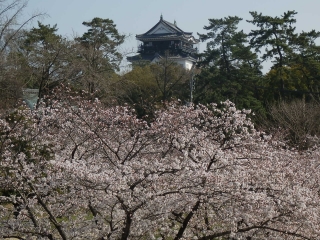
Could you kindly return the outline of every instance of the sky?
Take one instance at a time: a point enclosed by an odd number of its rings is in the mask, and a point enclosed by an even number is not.
[[[88,29],[82,25],[82,22],[91,20],[95,17],[106,18],[113,20],[116,25],[119,32],[128,36],[125,43],[121,48],[121,52],[126,55],[136,51],[138,43],[134,35],[145,33],[159,21],[161,13],[163,15],[163,19],[172,22],[176,21],[179,28],[187,32],[192,32],[197,39],[197,33],[206,33],[203,27],[209,24],[208,19],[223,18],[229,16],[237,16],[244,19],[239,25],[239,30],[243,29],[247,33],[255,27],[244,20],[252,20],[249,11],[256,11],[265,15],[274,16],[280,16],[289,10],[294,10],[298,12],[296,16],[297,22],[296,24],[297,32],[315,30],[320,30],[320,13],[319,15],[320,4],[320,0],[195,0],[98,0],[29,0],[28,6],[25,10],[26,17],[35,12],[42,12],[47,14],[47,16],[39,20],[43,23],[52,25],[57,24],[58,34],[71,38],[75,35],[81,36]],[[201,51],[205,50],[205,42],[199,45]]]

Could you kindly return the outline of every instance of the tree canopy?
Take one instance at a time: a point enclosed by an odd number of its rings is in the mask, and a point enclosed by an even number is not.
[[[203,68],[201,74],[197,77],[196,96],[195,100],[198,102],[217,102],[224,101],[228,99],[236,103],[239,108],[249,108],[258,111],[263,107],[257,98],[257,91],[255,88],[261,75],[260,64],[256,54],[251,51],[251,48],[248,44],[247,35],[242,31],[237,30],[239,22],[243,19],[236,16],[230,17],[231,16],[221,19],[209,19],[209,25],[203,28],[209,32],[206,34],[199,34],[200,39],[207,42],[207,48],[201,56],[200,65]]]
[[[77,39],[84,47],[88,49],[92,49],[93,52],[91,56],[90,61],[93,67],[101,70],[105,69],[110,71],[111,70],[119,70],[119,64],[122,59],[122,55],[119,52],[117,47],[124,42],[125,36],[120,34],[112,20],[99,18],[95,17],[89,22],[82,22],[83,25],[89,28],[87,32]],[[106,61],[99,63],[98,57],[100,57]]]
[[[314,85],[310,83],[309,77],[318,79],[318,74],[317,69],[314,73],[313,77],[309,76],[308,71],[303,65],[310,61],[318,64],[317,56],[318,56],[319,47],[315,47],[315,40],[320,36],[320,32],[313,30],[309,32],[296,33],[296,29],[294,26],[297,20],[293,17],[298,13],[295,11],[288,11],[279,17],[274,17],[262,15],[262,13],[250,12],[252,16],[253,20],[247,20],[247,22],[251,23],[258,27],[257,31],[252,29],[248,36],[250,39],[250,45],[258,52],[262,54],[261,58],[262,61],[269,60],[273,63],[272,67],[273,75],[275,76],[271,82],[267,75],[266,81],[268,81],[266,85],[269,92],[275,93],[274,98],[278,100],[280,98],[284,99],[297,97],[291,91],[292,89],[309,92],[313,92]],[[301,72],[297,75],[303,75],[303,79],[298,80],[296,75],[298,68]],[[292,70],[293,74],[288,73]],[[305,88],[300,85],[304,84]],[[315,86],[319,86],[317,82]]]
[[[0,235],[6,238],[15,237],[26,239],[36,236],[46,239],[141,239],[145,238],[198,239],[228,238],[275,239],[319,239],[319,186],[320,177],[318,168],[319,148],[316,144],[312,151],[300,152],[286,147],[285,143],[256,130],[247,115],[250,111],[238,111],[230,101],[224,102],[221,110],[214,103],[209,106],[180,106],[176,103],[167,106],[166,110],[157,111],[154,122],[149,123],[138,119],[130,108],[124,107],[105,108],[96,100],[90,101],[76,97],[67,97],[62,91],[56,91],[54,97],[34,111],[20,108],[0,121],[0,195]]]

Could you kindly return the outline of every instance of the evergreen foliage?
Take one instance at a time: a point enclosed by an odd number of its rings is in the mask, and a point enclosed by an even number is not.
[[[195,97],[196,102],[200,102],[204,103],[224,101],[228,99],[234,102],[240,108],[249,108],[255,111],[263,111],[263,107],[258,98],[259,93],[256,87],[262,74],[260,63],[256,54],[252,52],[247,40],[247,36],[242,30],[238,32],[238,24],[242,19],[236,16],[230,17],[231,16],[221,19],[209,19],[209,25],[203,28],[209,32],[206,34],[199,34],[200,40],[207,41],[207,48],[201,56],[200,66],[202,67],[201,73],[197,78],[197,83]]]
[[[271,60],[273,65],[270,72],[265,76],[263,84],[266,90],[264,96],[264,100],[272,102],[282,99],[291,100],[295,98],[301,98],[306,93],[314,98],[319,95],[314,92],[318,90],[319,83],[318,79],[319,71],[319,47],[315,45],[315,40],[320,36],[320,32],[313,30],[309,32],[296,33],[294,25],[296,22],[295,16],[298,12],[294,11],[288,11],[279,17],[273,17],[260,14],[256,12],[250,12],[253,19],[248,21],[259,28],[256,30],[252,30],[248,35],[251,47],[257,52],[261,54],[262,61]]]

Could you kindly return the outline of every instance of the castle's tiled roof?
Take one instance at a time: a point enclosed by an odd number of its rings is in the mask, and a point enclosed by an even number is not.
[[[127,56],[127,60],[131,62],[138,61],[148,61],[152,62],[153,60],[158,58],[159,59],[165,58],[165,55],[161,55],[161,54],[156,53],[154,54],[138,54],[134,56],[128,57]],[[183,59],[188,60],[192,62],[196,62],[197,60],[193,57],[189,55],[185,54],[179,54],[175,55],[171,55],[167,58],[174,61],[175,60]]]
[[[197,43],[200,41],[192,36],[192,32],[186,32],[181,29],[175,24],[169,22],[165,20],[161,17],[158,23],[150,29],[150,30],[143,34],[137,34],[136,37],[137,39],[142,41],[145,40],[149,40],[154,39],[158,40],[173,39],[184,39],[190,41],[194,41],[192,42]],[[169,33],[153,33],[160,25],[164,26],[166,28],[171,32]]]

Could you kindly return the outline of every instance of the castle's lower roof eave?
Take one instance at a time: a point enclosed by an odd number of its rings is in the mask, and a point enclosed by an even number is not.
[[[149,61],[151,62],[156,56],[154,55],[138,54],[136,55],[127,57],[127,59],[129,62],[142,61]]]
[[[155,59],[158,58],[162,58],[166,57],[159,54],[138,54],[134,56],[127,57],[127,60],[130,62],[143,61],[147,61],[151,62]],[[174,56],[170,56],[167,58],[174,61],[183,60],[188,60],[194,63],[198,62],[196,61],[198,60],[190,56],[172,55]]]

